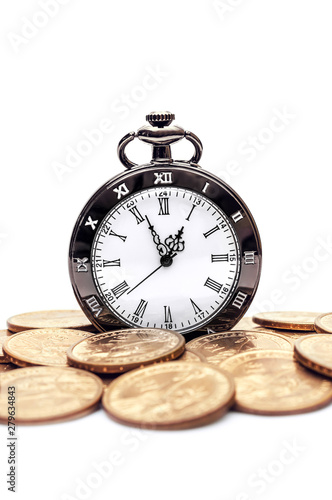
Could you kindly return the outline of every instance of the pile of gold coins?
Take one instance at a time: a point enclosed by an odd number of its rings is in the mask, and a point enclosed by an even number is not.
[[[121,423],[151,429],[182,429],[207,424],[221,417],[231,408],[243,412],[265,415],[286,415],[314,411],[332,402],[332,313],[278,312],[257,314],[251,318],[243,318],[234,329],[226,332],[218,332],[217,327],[209,326],[208,333],[186,343],[185,337],[175,331],[156,329],[126,329],[97,334],[81,311],[45,311],[17,315],[8,320],[8,330],[0,330],[0,422],[8,423],[8,393],[12,402],[15,393],[15,422],[28,424],[60,421],[84,415],[99,407],[100,403],[112,418]]]

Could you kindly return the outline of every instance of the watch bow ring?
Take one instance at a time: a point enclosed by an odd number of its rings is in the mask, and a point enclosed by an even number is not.
[[[154,112],[145,117],[151,126],[145,126],[139,129],[138,132],[131,132],[122,138],[118,146],[118,155],[120,160],[126,168],[130,169],[139,166],[127,158],[125,151],[126,146],[132,141],[137,138],[146,143],[151,144],[153,151],[153,159],[160,162],[162,161],[169,162],[173,162],[171,155],[170,145],[184,138],[191,142],[194,145],[195,153],[189,161],[190,164],[197,164],[202,156],[203,147],[201,142],[197,136],[191,132],[185,130],[178,126],[171,125],[175,115],[167,112],[159,113]],[[167,128],[165,134],[165,126]]]

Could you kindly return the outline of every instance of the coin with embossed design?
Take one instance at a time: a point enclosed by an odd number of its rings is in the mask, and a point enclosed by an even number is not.
[[[150,364],[163,361],[170,361],[180,356],[183,352],[185,348],[185,338],[180,334],[173,331],[161,329],[126,329],[94,335],[78,343],[70,348],[67,353],[68,361],[70,365],[89,370],[98,373],[119,373]]]
[[[223,361],[219,366],[227,371],[235,378],[236,392],[236,399],[235,408],[240,411],[257,414],[268,415],[280,415],[304,413],[318,409],[326,405],[332,401],[332,382],[327,379],[304,368],[294,357],[292,352],[272,350],[249,352],[235,356]]]
[[[204,425],[222,416],[233,404],[235,391],[232,377],[221,370],[205,363],[184,363],[177,361],[155,365],[132,371],[121,376],[110,384],[104,393],[102,402],[104,407],[113,419],[122,423],[144,428],[161,429],[180,429]]]
[[[7,338],[13,334],[7,330],[0,330],[0,363],[8,363],[8,360],[4,352],[3,351],[2,347]]]
[[[317,372],[332,378],[332,336],[329,334],[317,334],[307,336],[297,341],[294,348],[295,357],[305,366]]]
[[[232,329],[233,330],[250,330],[255,327],[257,326],[255,322],[254,324],[252,317],[245,316],[247,317],[243,317]]]
[[[225,324],[222,320],[218,323],[213,321],[203,328],[195,331],[193,335],[194,338],[205,335],[209,335],[211,334],[236,330],[244,330],[248,331],[253,329],[258,325],[252,321],[252,317],[243,317],[231,330],[225,328]]]
[[[189,362],[204,362],[203,356],[194,353],[186,349],[185,350],[176,360],[176,361]],[[99,373],[98,375],[101,379],[103,383],[104,387],[106,387],[118,377],[121,375],[119,374],[101,374]]]
[[[94,327],[83,313],[79,310],[52,310],[48,311],[29,312],[10,317],[7,321],[8,329],[12,332],[19,332],[34,329],[48,328],[81,329],[89,331],[96,331]]]
[[[187,347],[195,353],[203,355],[207,362],[212,364],[217,365],[223,360],[229,357],[251,350],[273,349],[288,350],[292,350],[292,345],[289,340],[279,335],[272,333],[268,333],[248,331],[233,331],[211,334],[193,340],[187,343]]]
[[[319,333],[323,333],[332,334],[332,313],[325,313],[318,316],[315,320],[315,331]]]
[[[320,313],[307,312],[281,311],[279,312],[269,312],[259,313],[253,316],[253,321],[257,324],[264,327],[280,329],[314,331],[314,325],[315,319]]]
[[[8,422],[8,398],[9,390],[15,399],[14,405],[15,409],[15,423],[35,423],[56,421],[85,415],[95,408],[102,394],[103,385],[99,377],[88,372],[69,367],[29,367],[15,370],[2,374],[0,386],[0,422]]]
[[[257,326],[250,331],[257,332],[270,333],[279,335],[279,336],[287,338],[292,344],[293,346],[297,339],[299,339],[312,334],[312,331],[288,330],[268,328],[266,328]]]
[[[191,351],[186,348],[182,355],[178,358],[177,357],[177,361],[192,362],[206,362],[205,358],[199,353],[195,353]]]
[[[68,366],[66,352],[69,347],[83,339],[91,336],[91,334],[84,331],[69,329],[56,329],[50,328],[48,329],[38,329],[25,331],[11,336],[4,342],[3,349],[8,360],[20,366],[30,366],[34,365],[51,366]]]

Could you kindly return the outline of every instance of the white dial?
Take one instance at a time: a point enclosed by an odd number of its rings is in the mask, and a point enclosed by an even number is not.
[[[237,284],[240,268],[240,252],[237,238],[230,222],[220,208],[203,195],[187,189],[173,187],[163,188],[158,187],[142,190],[120,202],[108,213],[98,228],[92,245],[91,260],[94,281],[100,296],[108,308],[124,323],[141,327],[173,329],[183,333],[202,326],[211,320],[228,302]]]

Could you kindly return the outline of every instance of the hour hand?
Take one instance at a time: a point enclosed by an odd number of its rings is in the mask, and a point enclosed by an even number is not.
[[[147,216],[145,216],[146,219],[148,223],[148,227],[151,233],[153,238],[153,242],[154,242],[157,248],[158,252],[161,257],[166,255],[168,253],[168,249],[164,244],[160,242],[160,238],[156,231],[155,230],[153,224],[152,226]]]
[[[174,252],[179,252],[183,251],[185,247],[185,243],[182,239],[182,236],[184,228],[183,226],[174,237],[170,235],[168,238],[165,239],[165,243],[169,249],[171,255]]]

